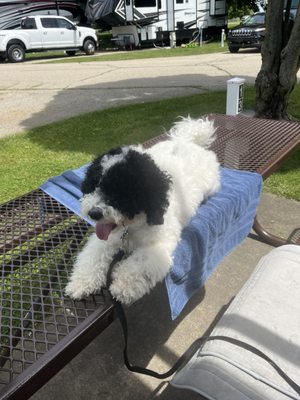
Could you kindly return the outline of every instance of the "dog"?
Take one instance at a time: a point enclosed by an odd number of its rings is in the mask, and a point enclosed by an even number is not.
[[[160,142],[145,150],[141,145],[133,145],[115,148],[95,158],[88,168],[82,184],[81,213],[96,222],[95,230],[78,256],[65,291],[66,295],[74,299],[80,299],[104,287],[108,270],[113,257],[121,247],[126,250],[126,257],[116,264],[112,273],[112,282],[109,289],[113,297],[126,305],[133,303],[149,292],[158,282],[163,280],[172,266],[172,256],[181,235],[183,228],[187,226],[200,204],[210,196],[217,192],[220,186],[219,164],[214,152],[208,149],[214,138],[215,129],[212,121],[205,119],[193,119],[188,116],[175,123],[168,133],[168,140]]]

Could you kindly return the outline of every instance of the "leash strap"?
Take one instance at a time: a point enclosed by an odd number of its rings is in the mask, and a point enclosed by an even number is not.
[[[243,341],[231,337],[219,335],[215,336],[204,336],[194,341],[184,354],[180,357],[171,369],[164,373],[158,373],[150,369],[132,365],[129,360],[128,353],[128,327],[126,315],[122,304],[116,299],[112,298],[113,303],[122,328],[124,339],[124,346],[123,353],[124,363],[129,371],[150,376],[159,379],[165,379],[171,376],[180,368],[184,367],[198,349],[207,342],[215,340],[218,340],[227,342],[242,348],[260,357],[269,363],[275,370],[289,385],[297,394],[300,394],[300,386],[294,381],[270,358],[264,353],[255,347]],[[117,262],[121,261],[124,256],[124,252],[121,248],[114,256],[108,271],[106,285],[107,289],[109,288],[111,281],[113,267]]]

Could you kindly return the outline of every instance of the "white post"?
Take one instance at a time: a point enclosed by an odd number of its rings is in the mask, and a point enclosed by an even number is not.
[[[221,47],[224,47],[225,34],[225,30],[223,29],[222,28],[221,35]]]
[[[200,31],[200,47],[202,47],[203,43],[203,29],[201,26]]]
[[[243,111],[244,84],[245,80],[246,79],[237,77],[229,80],[227,80],[227,90],[226,111],[226,115],[236,115]]]
[[[174,31],[169,33],[170,43],[170,48],[175,48],[176,46],[176,32]]]

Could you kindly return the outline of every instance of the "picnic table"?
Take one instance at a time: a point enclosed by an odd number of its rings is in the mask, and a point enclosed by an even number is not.
[[[0,399],[27,399],[62,368],[115,319],[113,304],[109,295],[104,291],[80,301],[74,301],[63,296],[63,292],[72,268],[74,258],[93,230],[90,225],[40,189],[31,192],[0,206],[1,314],[0,353]],[[260,173],[264,180],[273,173],[282,163],[300,144],[300,124],[295,122],[264,120],[238,116],[234,117],[230,116],[211,114],[209,118],[214,119],[217,127],[216,139],[212,146],[222,166],[229,168]],[[262,240],[277,246],[287,242],[300,244],[299,227],[288,240],[277,237],[268,232],[261,226],[256,218],[253,228]],[[164,134],[146,142],[144,146],[150,146],[161,140],[166,140],[168,136]]]

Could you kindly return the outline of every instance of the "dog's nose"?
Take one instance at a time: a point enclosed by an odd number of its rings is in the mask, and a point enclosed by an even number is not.
[[[102,217],[103,219],[103,214],[101,209],[97,207],[93,207],[88,213],[89,217],[92,218],[92,219],[97,221],[101,219]]]

